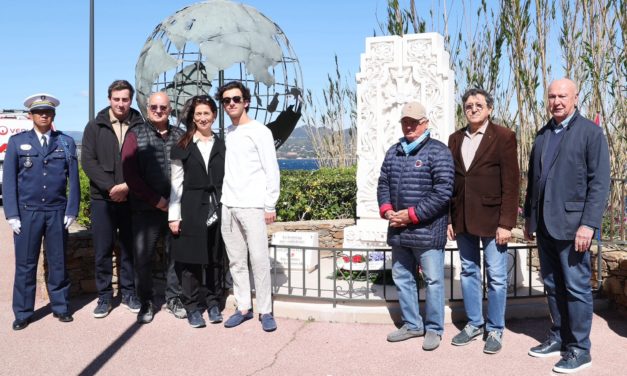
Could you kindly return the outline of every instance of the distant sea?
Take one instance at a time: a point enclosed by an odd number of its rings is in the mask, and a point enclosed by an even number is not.
[[[316,159],[278,159],[279,165],[280,170],[315,170],[319,169],[319,167]]]

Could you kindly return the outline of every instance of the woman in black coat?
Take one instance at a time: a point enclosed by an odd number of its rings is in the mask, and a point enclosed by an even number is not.
[[[208,220],[211,200],[219,206],[224,173],[225,143],[210,130],[217,112],[216,103],[208,96],[194,96],[186,103],[183,115],[187,131],[176,146],[171,149],[171,173],[172,187],[169,208],[169,226],[174,236],[172,241],[171,256],[175,261],[175,266],[182,288],[182,301],[187,311],[187,317],[190,325],[196,328],[206,326],[202,314],[207,309],[210,323],[218,323],[222,321],[221,309],[224,305],[224,276],[225,252],[220,230],[219,217],[210,225]]]

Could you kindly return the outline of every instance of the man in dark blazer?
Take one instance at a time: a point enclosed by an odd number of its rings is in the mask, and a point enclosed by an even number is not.
[[[563,356],[554,367],[553,372],[572,373],[591,365],[589,333],[591,329],[593,305],[590,283],[591,277],[590,255],[589,250],[594,233],[599,231],[609,191],[610,175],[608,144],[601,128],[581,115],[577,108],[577,89],[575,83],[567,78],[551,82],[548,92],[548,107],[553,117],[537,134],[530,156],[527,191],[525,203],[525,237],[531,240],[536,233],[540,258],[541,272],[545,287],[552,323],[547,341],[530,349],[529,355],[536,357]]]
[[[33,129],[10,137],[4,162],[3,179],[4,209],[5,215],[14,232],[15,260],[16,264],[13,294],[13,308],[15,319],[12,326],[13,330],[20,330],[29,326],[34,310],[37,266],[43,237],[48,268],[47,282],[53,316],[63,323],[73,321],[69,306],[70,281],[66,270],[65,261],[67,230],[75,220],[78,214],[80,195],[76,147],[73,138],[52,129],[59,100],[51,94],[34,94],[25,100],[24,105],[28,108],[33,120]]]
[[[474,88],[467,91],[462,97],[464,111],[468,125],[449,136],[449,145],[455,164],[455,176],[454,191],[451,203],[451,222],[448,227],[448,238],[457,241],[462,266],[461,283],[465,310],[468,318],[468,323],[463,330],[452,339],[452,344],[459,346],[468,344],[482,334],[486,333],[485,353],[492,354],[499,352],[502,347],[502,338],[505,322],[504,318],[507,292],[507,268],[508,262],[507,243],[511,237],[511,229],[515,226],[518,206],[519,174],[515,132],[493,123],[489,119],[493,106],[493,100],[490,94],[481,89]],[[481,271],[481,256],[480,241],[483,246],[483,257],[487,274],[488,292],[487,316],[485,321],[482,313],[483,295]]]
[[[120,245],[116,260],[118,268],[118,282],[121,304],[134,313],[139,313],[140,304],[135,293],[133,265],[131,218],[131,209],[128,200],[129,189],[123,177],[121,158],[121,149],[128,131],[142,124],[144,120],[139,112],[131,107],[134,91],[132,86],[127,80],[114,80],[108,89],[109,106],[100,111],[94,119],[89,121],[84,130],[82,143],[81,158],[83,169],[90,182],[90,205],[95,267],[95,280],[98,293],[98,300],[93,312],[94,318],[105,318],[113,308],[113,253],[116,242]]]

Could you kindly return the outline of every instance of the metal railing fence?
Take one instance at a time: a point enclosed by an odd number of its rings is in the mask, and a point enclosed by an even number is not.
[[[627,214],[627,179],[611,178],[610,193],[608,201],[608,206],[605,213],[601,232],[603,240],[615,243],[624,243],[626,240]]]
[[[335,304],[348,301],[372,302],[377,301],[393,302],[398,300],[391,275],[391,249],[346,249],[277,245],[270,245],[270,251],[272,266],[272,289],[275,296],[329,301]],[[537,244],[515,245],[508,247],[510,258],[508,265],[508,299],[527,298],[544,295],[544,290],[539,273],[539,266],[537,256]],[[445,281],[446,299],[450,301],[462,300],[459,276],[461,269],[457,248],[446,248],[445,253]],[[484,299],[486,295],[486,275],[483,269]],[[424,293],[419,283],[420,300],[424,302]]]

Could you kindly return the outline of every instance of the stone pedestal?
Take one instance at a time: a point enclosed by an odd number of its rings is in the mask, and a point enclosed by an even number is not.
[[[449,55],[444,49],[444,39],[439,33],[425,33],[400,36],[371,37],[366,39],[366,51],[361,56],[361,69],[357,76],[357,156],[358,160],[357,175],[357,214],[358,220],[356,226],[345,229],[344,247],[355,248],[381,248],[386,246],[387,221],[380,219],[376,195],[377,185],[381,165],[386,151],[402,137],[402,131],[400,125],[400,113],[403,105],[411,101],[421,102],[425,106],[430,122],[430,131],[432,137],[446,143],[450,134],[454,131],[454,73],[449,66]]]

